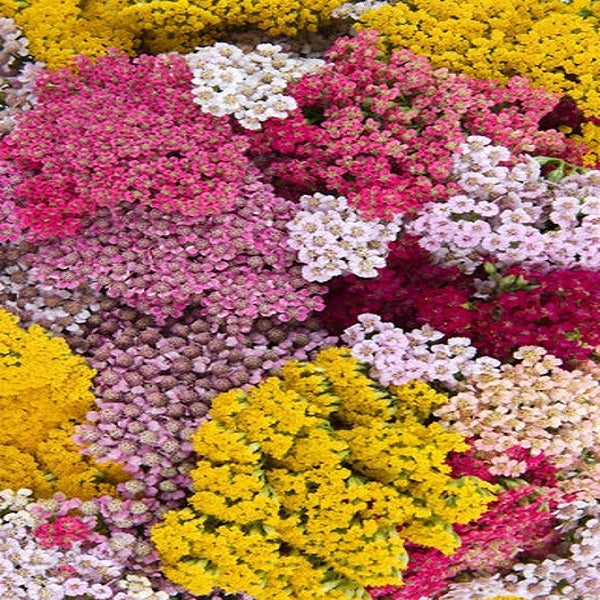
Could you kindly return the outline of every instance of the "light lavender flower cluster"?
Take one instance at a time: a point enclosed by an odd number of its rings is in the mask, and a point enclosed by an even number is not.
[[[351,348],[352,355],[357,359],[370,365],[371,369],[369,375],[384,386],[401,385],[415,379],[431,382],[441,383],[452,390],[456,387],[460,377],[492,371],[501,364],[498,360],[488,357],[475,357],[477,352],[467,337],[454,337],[443,340],[444,334],[426,325],[421,328],[406,332],[388,322],[383,322],[378,315],[366,313],[358,317],[358,323],[346,329],[341,337],[342,342]]]
[[[28,41],[11,18],[0,18],[0,135],[9,133],[14,127],[16,123],[15,118],[21,111],[30,109],[35,102],[35,96],[33,92],[34,84],[37,77],[44,69],[44,64],[39,62],[34,63],[23,60],[29,57]]]
[[[319,193],[301,196],[299,203],[302,208],[287,225],[289,232],[288,245],[298,251],[298,260],[303,263],[302,275],[309,282],[325,282],[339,275],[351,273],[359,277],[368,278],[376,277],[379,269],[384,267],[389,250],[388,244],[396,239],[400,230],[401,216],[389,223],[363,219],[356,210],[349,206],[344,196],[336,197]]]
[[[449,591],[438,600],[486,600],[493,597],[502,596],[518,597],[524,600],[591,600],[600,597],[600,506],[596,499],[589,502],[576,501],[559,506],[555,514],[560,523],[559,529],[563,535],[563,541],[552,555],[540,562],[516,563],[508,574],[502,575],[498,574],[490,578],[479,578],[468,582],[451,584]]]
[[[113,308],[117,303],[100,293],[92,291],[84,285],[68,290],[58,289],[51,285],[44,285],[31,273],[31,261],[26,257],[35,250],[33,244],[23,241],[13,244],[0,244],[0,306],[17,315],[24,327],[36,323],[56,334],[69,338],[72,349],[81,350],[87,347],[83,326],[92,315],[103,309]]]
[[[322,60],[291,55],[283,51],[281,46],[268,43],[260,43],[253,49],[243,49],[232,44],[218,42],[211,46],[197,48],[194,52],[186,55],[187,63],[193,73],[193,89],[194,101],[201,107],[202,111],[217,116],[234,115],[242,127],[255,130],[260,129],[262,122],[270,118],[286,118],[291,111],[297,108],[296,100],[284,93],[288,84],[308,73],[314,72],[324,64]]]
[[[453,173],[464,193],[449,198],[447,202],[426,204],[417,218],[407,225],[407,231],[419,237],[419,244],[432,253],[435,262],[449,266],[456,266],[466,273],[473,273],[476,268],[490,258],[495,258],[498,266],[520,265],[546,271],[562,268],[576,268],[595,270],[600,269],[600,254],[597,250],[600,239],[600,171],[591,170],[584,174],[572,174],[555,183],[544,178],[540,162],[533,157],[525,156],[516,163],[508,148],[492,145],[489,138],[482,136],[470,136],[455,157]]]

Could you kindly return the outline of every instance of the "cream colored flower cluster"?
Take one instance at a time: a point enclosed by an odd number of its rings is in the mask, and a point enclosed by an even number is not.
[[[467,436],[478,436],[473,448],[489,455],[492,474],[517,477],[527,470],[526,464],[510,458],[505,451],[516,445],[529,449],[534,456],[544,453],[559,468],[569,470],[577,467],[585,451],[598,447],[600,440],[600,383],[592,376],[576,370],[568,371],[561,368],[561,361],[540,347],[525,346],[513,354],[518,363],[493,369],[488,372],[469,376],[463,384],[463,389],[434,413],[452,430]]]
[[[287,85],[305,74],[313,72],[324,64],[323,60],[302,58],[283,52],[281,46],[268,43],[259,44],[253,49],[244,49],[228,43],[218,42],[211,46],[198,48],[186,56],[187,63],[193,72],[193,88],[194,100],[204,112],[217,116],[234,115],[242,127],[256,130],[261,128],[261,123],[270,118],[286,118],[291,111],[298,107],[295,99],[285,94]]]

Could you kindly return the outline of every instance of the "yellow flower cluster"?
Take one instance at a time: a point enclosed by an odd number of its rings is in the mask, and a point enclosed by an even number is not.
[[[195,491],[186,509],[167,513],[163,522],[153,528],[152,538],[162,556],[167,577],[195,594],[207,594],[215,585],[228,592],[243,591],[260,600],[369,598],[366,587],[401,583],[401,573],[406,566],[405,539],[452,554],[460,543],[451,526],[478,518],[492,500],[495,487],[472,477],[452,478],[445,460],[448,452],[468,449],[463,437],[426,422],[433,408],[446,401],[446,397],[419,381],[387,390],[366,377],[364,367],[350,355],[349,349],[332,348],[322,351],[312,363],[292,361],[283,365],[279,377],[272,377],[247,391],[233,390],[214,398],[210,421],[203,423],[193,438],[195,450],[203,459],[191,474]]]
[[[586,116],[600,116],[600,96],[598,85],[600,78],[600,58],[597,49],[600,44],[600,10],[592,0],[574,0],[569,3],[558,0],[415,0],[382,7],[363,14],[356,29],[376,29],[382,36],[382,47],[388,50],[405,46],[417,54],[426,55],[435,67],[443,67],[481,79],[495,79],[503,82],[515,75],[528,77],[535,86],[570,96],[576,101]],[[591,150],[586,160],[591,164],[600,159],[600,126],[587,122],[582,128],[582,136],[572,136],[584,141]]]
[[[114,494],[114,483],[125,480],[125,475],[117,466],[108,464],[99,467],[86,457],[82,456],[71,439],[75,424],[83,419],[93,403],[93,396],[90,391],[91,379],[95,373],[82,358],[75,356],[63,339],[51,337],[40,327],[35,325],[26,330],[19,327],[17,317],[0,309],[0,451],[4,460],[0,463],[0,489],[30,488],[39,497],[47,497],[58,491],[84,499],[103,494]]]
[[[137,2],[130,0],[32,0],[22,2],[15,0],[0,0],[0,16],[13,17],[30,41],[29,48],[35,58],[44,62],[51,68],[68,66],[73,55],[84,54],[94,57],[104,54],[107,48],[116,47],[130,54],[141,51],[156,53],[172,51],[189,52],[198,45],[212,43],[229,29],[254,27],[275,35],[294,36],[301,30],[314,31],[330,22],[330,14],[344,0],[142,0]]]
[[[11,0],[0,0],[0,16],[8,16],[14,19],[29,41],[29,50],[36,60],[43,61],[51,69],[69,65],[72,57],[78,54],[84,54],[94,57],[105,54],[108,48],[117,47],[125,52],[132,53],[137,48],[136,33],[133,24],[122,12],[129,0],[88,0],[84,3],[73,0],[31,0],[22,3]]]

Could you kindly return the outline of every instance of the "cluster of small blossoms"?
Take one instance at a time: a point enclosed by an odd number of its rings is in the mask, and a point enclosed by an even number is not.
[[[454,529],[461,538],[461,546],[454,554],[447,556],[435,549],[408,544],[409,561],[404,577],[404,584],[400,587],[387,586],[371,590],[372,597],[390,600],[420,600],[438,597],[445,592],[452,581],[474,573],[504,571],[515,563],[517,557],[532,556],[536,558],[548,552],[559,541],[560,535],[556,528],[556,518],[548,507],[557,505],[552,493],[540,493],[536,487],[529,485],[520,485],[514,488],[502,491],[480,518],[464,525],[455,525]]]
[[[133,539],[131,535],[120,533],[111,538],[97,532],[99,521],[97,517],[79,511],[85,505],[77,498],[68,499],[59,493],[49,500],[36,500],[30,490],[22,488],[16,491],[4,490],[0,492],[0,594],[6,598],[30,600],[166,600],[171,594],[153,590],[147,577],[125,573],[125,567],[133,551]]]
[[[0,244],[0,305],[17,316],[24,327],[35,323],[68,340],[72,348],[79,351],[87,347],[83,327],[91,315],[101,310],[107,310],[115,306],[115,301],[84,286],[66,290],[43,284],[31,273],[31,261],[25,257],[36,249],[32,244],[23,241],[15,244]]]
[[[75,440],[86,447],[84,452],[103,461],[111,460],[119,463],[132,474],[132,479],[119,487],[123,495],[134,498],[141,493],[147,498],[159,498],[166,507],[184,498],[190,482],[187,474],[194,463],[190,435],[202,421],[214,396],[233,387],[258,383],[267,374],[275,370],[287,359],[294,357],[301,360],[309,358],[315,350],[335,344],[337,339],[318,329],[315,324],[279,323],[274,319],[248,320],[249,332],[243,333],[246,324],[229,323],[216,330],[207,322],[194,315],[158,328],[151,318],[130,309],[118,309],[93,316],[89,321],[86,337],[91,347],[86,353],[90,362],[99,372],[94,382],[96,406],[87,416],[89,423],[79,427]]]
[[[35,103],[35,96],[33,92],[35,80],[44,68],[43,63],[32,63],[29,57],[28,40],[23,35],[12,19],[0,18],[0,136],[9,133],[14,127],[16,123],[15,118],[22,111],[30,109]]]
[[[475,357],[477,351],[466,337],[453,337],[443,340],[444,334],[426,325],[418,329],[406,332],[392,323],[383,321],[378,315],[365,313],[358,317],[358,323],[346,329],[340,339],[351,348],[352,355],[359,360],[370,365],[370,376],[385,386],[392,384],[401,385],[415,379],[442,384],[447,388],[455,389],[460,376],[465,376],[484,373],[500,365],[500,361],[489,357]]]
[[[266,165],[266,173],[295,191],[311,194],[316,190],[348,197],[348,202],[366,217],[391,219],[394,215],[409,212],[434,199],[444,199],[459,189],[451,180],[453,155],[467,135],[487,135],[496,143],[507,145],[514,153],[530,152],[578,161],[584,149],[555,130],[540,131],[538,122],[559,99],[541,90],[533,90],[526,80],[516,78],[502,88],[490,81],[479,81],[432,68],[426,59],[405,51],[394,52],[388,61],[382,60],[376,45],[376,32],[362,32],[355,38],[339,38],[325,55],[329,62],[321,69],[288,86],[288,92],[299,105],[285,120],[272,119],[264,123],[262,130],[250,133],[253,143],[250,150]]]
[[[317,70],[325,63],[318,59],[306,59],[283,52],[281,46],[268,43],[260,43],[253,49],[244,49],[228,43],[219,42],[211,46],[198,48],[192,53],[185,56],[193,75],[192,79],[194,100],[204,112],[220,117],[226,115],[234,115],[239,124],[246,129],[260,129],[262,122],[270,118],[285,119],[289,112],[297,108],[297,103],[292,97],[285,94],[287,84]]]
[[[580,371],[568,371],[561,368],[561,361],[541,347],[531,346],[521,348],[512,355],[516,362],[487,370],[483,373],[469,375],[460,386],[460,391],[434,413],[446,426],[469,437],[477,436],[472,446],[489,458],[490,473],[516,478],[527,470],[527,463],[512,458],[506,451],[515,446],[530,449],[533,456],[543,453],[556,466],[567,471],[575,468],[585,452],[594,458],[600,439],[600,382]]]
[[[398,215],[389,223],[363,219],[356,210],[349,206],[346,198],[316,193],[300,197],[299,202],[301,209],[287,225],[290,235],[288,241],[288,245],[298,251],[298,260],[306,265],[302,269],[302,275],[308,281],[324,282],[340,275],[351,273],[359,277],[369,278],[376,277],[378,273],[377,269],[385,266],[385,260],[389,251],[388,246],[398,235],[402,219]]]
[[[598,15],[595,3],[588,0],[414,0],[410,2],[391,2],[360,17],[356,29],[376,29],[380,35],[380,48],[386,52],[399,48],[407,48],[416,54],[428,56],[435,68],[444,68],[480,79],[490,79],[504,83],[515,75],[527,77],[533,85],[575,100],[583,113],[576,123],[564,122],[565,128],[574,138],[583,139],[591,151],[586,157],[587,164],[594,164],[600,155],[600,127],[596,117],[600,112],[600,99],[596,83],[600,73],[600,61],[594,49],[599,42]]]
[[[389,3],[377,0],[362,0],[364,1],[347,2],[335,8],[332,12],[331,16],[335,19],[347,19],[356,20],[360,18],[363,14],[372,10],[376,10],[388,4]]]
[[[248,144],[241,136],[233,135],[229,122],[200,112],[194,103],[191,91],[191,74],[184,57],[176,55],[128,57],[115,51],[93,62],[81,56],[76,60],[77,74],[65,69],[40,76],[38,102],[18,127],[0,141],[0,156],[11,163],[11,170],[23,180],[15,185],[16,213],[22,229],[33,239],[64,237],[78,230],[84,217],[93,217],[100,208],[110,208],[125,202],[150,206],[164,212],[194,216],[215,215],[232,208],[243,184],[249,162],[244,153]]]
[[[239,196],[231,209],[219,215],[198,218],[175,214],[166,215],[150,207],[121,205],[111,210],[101,208],[93,220],[84,221],[85,232],[69,238],[49,242],[28,257],[34,278],[53,289],[73,289],[86,286],[152,316],[162,325],[170,317],[180,317],[187,307],[197,307],[200,315],[215,322],[276,316],[283,322],[292,319],[305,320],[313,310],[322,310],[325,287],[307,283],[303,278],[293,250],[287,246],[288,233],[285,226],[296,212],[294,204],[274,195],[270,186],[260,183],[254,175],[248,175]]]
[[[558,530],[562,536],[563,541],[555,546],[546,559],[535,561],[525,561],[514,564],[508,573],[490,578],[479,578],[468,582],[451,584],[448,592],[438,600],[470,600],[481,597],[477,593],[495,593],[500,596],[513,596],[527,600],[586,600],[597,597],[600,593],[600,514],[598,502],[595,498],[590,502],[571,502],[561,505],[553,511],[559,523]]]
[[[405,539],[451,554],[460,544],[450,525],[478,518],[492,500],[497,487],[470,476],[453,478],[444,460],[449,451],[461,452],[468,447],[461,438],[428,421],[433,407],[446,398],[422,382],[385,390],[364,375],[362,366],[343,348],[331,348],[320,352],[312,362],[287,361],[278,377],[271,377],[246,390],[234,389],[215,398],[210,417],[193,436],[194,448],[203,459],[192,473],[194,492],[186,509],[166,513],[164,521],[153,528],[152,537],[163,559],[167,576],[195,594],[207,593],[215,584],[227,591],[243,590],[260,600],[369,598],[364,586],[401,584],[401,573],[406,567]]]
[[[420,245],[432,253],[435,262],[450,266],[456,266],[470,274],[487,259],[494,258],[498,268],[516,264],[544,271],[561,268],[578,268],[596,270],[600,269],[600,255],[596,250],[600,240],[600,171],[569,175],[556,182],[544,179],[541,162],[525,154],[512,166],[514,158],[506,147],[491,144],[491,140],[483,136],[470,136],[455,156],[453,173],[463,193],[452,197],[443,203],[429,203],[422,208],[418,217],[407,225],[407,231],[420,238]]]

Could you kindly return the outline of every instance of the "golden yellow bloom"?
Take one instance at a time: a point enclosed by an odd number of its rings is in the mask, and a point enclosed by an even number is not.
[[[29,0],[23,3],[12,0],[0,0],[0,15],[13,17],[30,41],[30,50],[36,59],[46,62],[50,68],[68,66],[73,55],[82,54],[94,57],[104,54],[107,48],[117,47],[130,54],[144,50],[155,54],[168,51],[189,52],[199,45],[209,44],[220,38],[226,30],[238,28],[257,28],[276,36],[293,36],[302,30],[313,31],[329,23],[331,13],[344,0],[194,0],[89,0],[82,2],[75,0]]]
[[[91,459],[82,455],[71,439],[74,432],[74,423],[83,419],[92,406],[91,380],[95,373],[82,358],[73,354],[64,340],[52,336],[39,326],[33,325],[27,330],[21,329],[15,316],[0,309],[0,445],[5,459],[0,467],[0,488],[30,487],[38,497],[48,496],[57,491],[84,499],[99,495],[115,493],[114,484],[127,479],[126,474],[114,464],[96,465]]]
[[[493,79],[503,82],[515,75],[528,77],[535,86],[573,97],[587,116],[600,115],[600,96],[597,83],[600,79],[600,58],[596,50],[600,44],[600,32],[598,25],[600,10],[595,2],[588,0],[575,0],[569,3],[558,0],[415,0],[410,3],[401,2],[367,12],[360,19],[356,29],[376,29],[381,35],[381,48],[388,50],[404,47],[418,54],[427,56],[434,66],[443,67],[481,79]],[[581,136],[572,136],[583,141],[592,149],[587,158],[590,165],[600,159],[600,127],[588,122],[583,128]]]
[[[185,510],[168,513],[164,521],[153,528],[152,538],[162,556],[168,578],[198,595],[216,584],[228,593],[242,590],[260,600],[369,598],[366,587],[399,584],[408,559],[403,545],[406,539],[450,554],[460,543],[451,525],[476,519],[493,499],[494,486],[472,477],[452,478],[445,462],[448,452],[467,449],[462,436],[448,432],[437,424],[426,424],[433,408],[444,402],[446,397],[418,381],[388,391],[365,376],[365,367],[350,355],[349,349],[332,348],[322,351],[312,363],[293,361],[281,367],[281,377],[272,377],[246,391],[235,390],[216,397],[210,420],[202,424],[192,440],[202,460],[191,474],[195,490]]]

